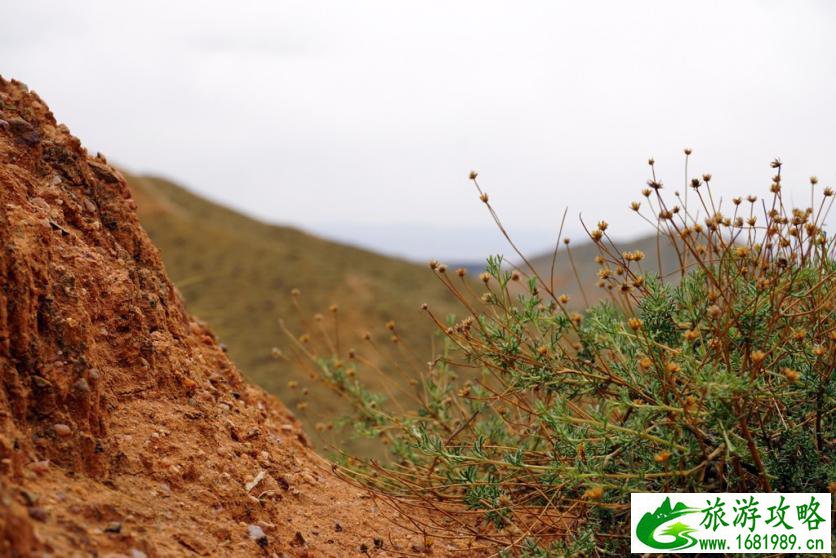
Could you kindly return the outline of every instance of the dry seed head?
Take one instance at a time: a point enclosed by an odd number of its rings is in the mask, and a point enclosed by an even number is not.
[[[742,198],[740,197],[735,197],[731,200],[733,201],[734,205],[740,205],[742,202]]]
[[[794,369],[788,368],[784,368],[783,373],[787,380],[793,383],[797,382],[800,378],[800,373]]]
[[[386,322],[385,326],[387,330],[394,331],[395,329],[395,321],[393,320],[389,320],[391,321]]]
[[[630,208],[634,211],[639,211],[641,204],[641,203],[637,201],[633,201],[632,203],[631,201]]]
[[[349,359],[354,359],[356,356],[356,350],[353,348],[352,348],[348,350],[348,354],[347,355]]]
[[[676,363],[672,362],[670,362],[666,364],[666,370],[671,373],[677,373],[681,371],[681,367]]]
[[[486,272],[482,272],[479,277],[482,282],[486,284],[490,281],[491,277],[490,273]]]
[[[429,266],[431,270],[436,270],[439,265],[439,262],[436,260],[432,260],[429,262]]]
[[[569,240],[571,239],[567,237],[563,239],[563,243],[566,245],[569,245],[571,240]]]
[[[549,350],[547,346],[542,346],[538,347],[537,351],[540,356],[544,356],[548,354]]]
[[[437,271],[442,274],[446,273],[447,268],[446,264],[439,264],[437,267]]]
[[[684,153],[686,156],[690,156],[692,153],[692,149],[687,147],[684,149]]]
[[[304,344],[308,343],[310,341],[310,337],[308,334],[304,334],[300,336],[299,341]]]
[[[764,352],[759,350],[751,351],[750,358],[753,364],[760,364],[765,360],[766,356]]]
[[[781,159],[776,158],[770,163],[771,168],[775,168],[780,169],[782,165],[782,162],[779,160]]]
[[[639,362],[639,366],[644,369],[649,369],[652,365],[652,360],[648,357],[644,356]]]
[[[589,500],[598,500],[602,498],[604,490],[599,484],[595,486],[591,487],[584,492],[583,498]]]
[[[655,163],[655,159],[652,157],[651,156],[648,160],[648,165],[653,166]]]
[[[291,291],[291,295],[294,297],[298,297],[301,295],[301,291],[297,288],[293,288]]]
[[[711,181],[712,177],[713,176],[709,173],[704,173],[702,176],[702,180],[707,183],[708,183]]]
[[[686,340],[689,341],[693,341],[699,338],[699,331],[695,329],[690,329],[686,331],[685,331],[683,335]]]
[[[832,188],[830,187],[825,187],[823,191],[823,196],[825,197],[829,197],[833,196],[834,192]]]
[[[291,380],[287,382],[287,384],[288,388],[292,389],[296,389],[297,388],[299,384],[298,381],[295,380]]]
[[[701,185],[700,179],[696,178],[692,178],[690,182],[690,186],[694,189],[698,189]]]
[[[823,346],[819,345],[816,345],[813,349],[814,356],[815,355],[819,357],[823,356],[825,354],[825,350]]]
[[[425,311],[428,310],[428,304],[426,303],[422,303],[421,305],[421,309]]]
[[[771,192],[776,194],[780,192],[781,188],[780,183],[776,182],[773,182],[770,188]]]
[[[519,281],[521,277],[521,275],[519,271],[515,270],[511,272],[511,280],[514,281]]]
[[[693,412],[697,410],[699,406],[697,398],[692,395],[686,397],[684,408],[687,412]]]
[[[663,450],[655,455],[654,457],[654,461],[658,463],[665,463],[670,460],[671,454],[668,450]]]
[[[710,305],[707,310],[708,315],[713,318],[715,318],[719,317],[722,313],[722,311],[720,307],[716,305]]]
[[[628,319],[628,325],[632,330],[637,331],[642,328],[642,321],[637,318],[633,317]]]
[[[558,301],[562,304],[566,304],[569,302],[570,298],[566,293],[562,294],[558,297]]]
[[[597,226],[599,230],[604,231],[608,228],[608,223],[605,221],[600,221]]]
[[[594,242],[598,242],[602,239],[603,235],[602,231],[598,229],[594,229],[590,234],[590,236]]]
[[[662,189],[663,185],[662,182],[654,179],[650,179],[647,183],[649,187],[653,189],[658,191],[658,190]]]
[[[604,259],[601,255],[596,255],[594,259],[595,263],[601,265],[603,264],[605,260]]]
[[[321,322],[323,319],[323,315],[319,313],[318,313],[314,315],[314,320],[317,322]]]
[[[281,350],[277,347],[273,347],[271,351],[271,354],[273,358],[277,359],[282,358],[283,354]]]
[[[331,304],[329,307],[329,311],[333,313],[339,312],[338,311],[338,305],[334,304]]]
[[[367,341],[371,340],[371,333],[367,331],[363,333],[363,339]]]
[[[461,278],[463,278],[466,274],[467,273],[465,268],[459,268],[456,270],[456,274]]]
[[[479,172],[471,170],[469,174],[469,179],[471,180],[475,180],[477,177]]]
[[[810,180],[811,185],[816,185],[818,182],[818,178],[815,176],[811,176],[809,180]]]
[[[651,195],[652,191],[648,188],[644,188],[642,191],[642,195],[645,197],[649,197]]]
[[[489,198],[488,194],[483,192],[484,193],[481,193],[479,197],[482,202],[487,204],[489,200]]]

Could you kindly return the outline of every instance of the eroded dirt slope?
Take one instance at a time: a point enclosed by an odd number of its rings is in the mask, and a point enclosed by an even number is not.
[[[188,315],[164,271],[158,252],[139,226],[126,182],[100,155],[92,158],[38,97],[19,82],[0,80],[0,454],[0,556],[343,556],[362,555],[361,544],[372,556],[421,550],[421,537],[386,520],[372,499],[333,476],[327,464],[308,449],[298,423],[280,402],[244,382],[207,327]],[[446,555],[444,546],[436,544],[434,555]]]

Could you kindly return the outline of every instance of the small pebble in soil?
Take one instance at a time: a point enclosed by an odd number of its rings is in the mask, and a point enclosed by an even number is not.
[[[40,461],[31,462],[28,466],[30,470],[40,475],[49,472],[49,460],[42,460]]]
[[[267,536],[259,525],[251,524],[247,528],[250,539],[254,541],[263,548],[270,544]]]
[[[111,522],[105,527],[104,531],[108,533],[112,533],[117,534],[121,533],[122,529],[122,524],[119,522]]]
[[[28,508],[28,513],[31,518],[37,521],[46,522],[49,516],[48,512],[44,508],[37,506],[32,506]]]
[[[80,378],[73,384],[72,388],[75,393],[79,396],[85,396],[90,392],[90,388],[89,384],[86,379]]]
[[[63,437],[69,437],[72,433],[71,428],[65,424],[59,423],[54,425],[53,426],[53,430],[58,436]]]
[[[334,528],[336,532],[342,532],[343,530],[343,528],[340,523],[336,523]]]

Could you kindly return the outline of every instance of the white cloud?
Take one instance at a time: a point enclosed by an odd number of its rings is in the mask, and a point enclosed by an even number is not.
[[[824,184],[836,184],[831,134],[836,124],[836,46],[834,4],[827,2],[458,2],[308,1],[291,2],[95,2],[73,3],[32,1],[4,6],[0,27],[0,72],[27,81],[90,148],[134,169],[165,174],[206,195],[272,221],[299,224],[315,230],[333,230],[334,223],[361,222],[384,227],[408,221],[442,229],[483,226],[489,221],[465,176],[475,167],[511,228],[553,233],[565,205],[592,221],[606,216],[616,233],[633,236],[642,226],[626,208],[646,179],[645,157],[654,153],[666,184],[672,188],[683,182],[681,147],[694,147],[693,172],[711,171],[721,195],[765,191],[770,178],[769,159],[780,154],[786,163],[786,184],[804,200],[807,175],[818,174]],[[462,241],[463,259],[478,249]]]

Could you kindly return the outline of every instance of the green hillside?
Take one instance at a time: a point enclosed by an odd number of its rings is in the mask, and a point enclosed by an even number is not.
[[[211,325],[245,375],[282,399],[294,411],[306,427],[314,444],[321,448],[336,440],[337,446],[368,452],[369,440],[351,441],[346,434],[316,434],[313,426],[346,410],[337,396],[325,385],[311,380],[306,368],[297,361],[288,362],[271,356],[271,347],[286,349],[292,343],[280,330],[278,318],[284,318],[289,328],[301,335],[308,332],[312,344],[327,345],[319,328],[326,330],[336,344],[334,313],[328,309],[336,303],[340,349],[345,354],[350,346],[380,366],[382,371],[397,378],[397,385],[389,385],[394,396],[402,399],[412,371],[392,370],[361,336],[368,330],[377,345],[390,344],[392,334],[384,325],[394,319],[403,349],[415,353],[415,367],[429,360],[435,327],[419,307],[426,301],[440,317],[456,309],[451,296],[426,267],[325,240],[288,227],[268,225],[201,198],[168,181],[152,177],[127,176],[137,202],[141,222],[161,251],[168,273],[184,297],[190,311]],[[379,389],[384,387],[381,377],[363,379]],[[302,290],[298,301],[301,313],[294,306],[293,288]],[[316,313],[323,315],[320,323],[313,318]]]

